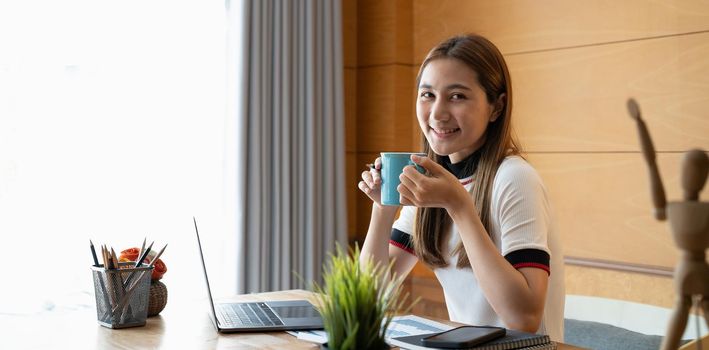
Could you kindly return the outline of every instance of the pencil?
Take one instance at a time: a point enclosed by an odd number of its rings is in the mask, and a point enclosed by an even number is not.
[[[104,243],[101,248],[102,252],[102,256],[103,264],[104,269],[108,269],[108,257],[106,253],[106,248]]]
[[[147,256],[149,254],[152,247],[154,243],[154,240],[140,255],[135,265],[135,269],[141,266],[143,261]],[[125,282],[123,283],[124,289],[125,287],[132,288],[130,285],[132,280],[135,273],[135,271],[132,271]],[[145,271],[143,271],[140,276],[139,279],[143,276]]]
[[[90,241],[90,248],[92,256],[94,262],[94,266],[97,266],[97,268],[99,264],[95,249],[95,248],[91,240]]]
[[[113,267],[114,268],[118,268],[117,263],[117,261],[114,249],[112,246],[110,249],[109,255],[111,263],[111,264]]]
[[[125,297],[126,291],[124,287],[124,282],[120,268],[117,256],[113,247],[110,247],[110,256],[113,267],[116,271],[112,274],[111,279],[114,284],[114,291],[116,294],[116,300],[120,300]],[[116,317],[116,315],[113,316]]]
[[[118,306],[114,310],[119,308],[124,309],[127,302],[126,298],[127,299],[133,292],[137,287],[138,284],[146,273],[150,273],[149,269],[148,271],[141,271],[140,275],[137,281],[131,283],[133,275],[133,273],[129,276],[124,285],[124,287],[128,286],[127,294]],[[156,255],[154,258],[152,258],[147,268],[153,267],[156,262],[161,256],[165,250],[168,244],[166,244]],[[146,253],[145,255],[149,254],[151,248],[154,242],[146,249]],[[144,258],[140,260],[141,263]]]
[[[147,256],[149,254],[152,247],[154,243],[154,240],[146,249],[139,258],[138,262],[136,265],[136,267],[140,267],[142,265],[143,261]]]
[[[148,266],[148,268],[153,267],[157,260],[158,260],[165,250],[167,246],[167,243],[157,254],[151,261]],[[132,288],[134,287],[129,285],[131,284],[135,271],[130,273],[130,275],[124,284],[124,287]],[[137,280],[140,281],[146,271],[143,271]],[[135,282],[134,285],[138,283],[139,282]]]
[[[149,265],[150,267],[154,266],[155,262],[158,260],[163,253],[166,247],[167,247],[167,243],[157,254],[151,261]]]
[[[136,258],[135,265],[133,266],[138,267],[138,260],[139,258],[142,254],[145,248],[146,241],[147,237],[145,237],[140,249],[137,257]]]

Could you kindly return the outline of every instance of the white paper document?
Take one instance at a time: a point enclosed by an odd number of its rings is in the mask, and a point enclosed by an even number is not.
[[[397,316],[393,317],[386,332],[386,337],[387,341],[394,337],[408,336],[441,332],[454,328],[445,324],[414,315],[406,315],[404,316]],[[300,339],[320,344],[327,343],[327,333],[323,330],[310,330],[308,331],[288,331],[288,333],[295,336]]]

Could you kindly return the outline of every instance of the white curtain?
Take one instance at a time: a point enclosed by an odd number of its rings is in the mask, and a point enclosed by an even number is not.
[[[243,0],[241,11],[228,11],[243,15],[239,34],[231,36],[233,53],[230,58],[236,65],[233,75],[237,81],[232,98],[237,100],[231,107],[237,121],[236,188],[237,201],[236,240],[236,292],[241,293],[300,288],[308,288],[311,281],[319,281],[323,263],[337,242],[346,244],[346,208],[344,176],[344,130],[341,19],[341,5],[339,0]]]

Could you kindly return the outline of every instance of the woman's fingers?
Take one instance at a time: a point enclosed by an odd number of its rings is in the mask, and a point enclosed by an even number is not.
[[[358,188],[363,192],[367,194],[369,194],[371,191],[371,189],[363,180],[358,183]]]
[[[380,172],[381,168],[381,157],[377,157],[375,160],[374,165],[374,169],[371,169],[370,172],[372,175],[374,183],[379,184],[381,184],[381,176]]]
[[[401,183],[402,184],[408,188],[413,189],[417,188],[417,184],[405,173],[402,173],[399,177],[399,179]]]
[[[378,192],[381,184],[381,177],[378,170],[371,168],[368,170],[366,170],[361,173],[362,180],[358,183],[358,188],[363,192],[368,195],[371,199],[378,202],[379,198]]]
[[[400,194],[400,203],[403,205],[417,205],[417,202],[415,196],[411,190],[406,186],[403,183],[399,185],[398,184],[397,189]]]
[[[379,185],[381,184],[381,176],[379,171],[375,169],[371,169],[370,172],[374,184]]]
[[[370,186],[370,188],[374,186],[374,182],[373,177],[371,173],[371,171],[364,171],[361,173],[361,177],[362,179],[369,188]]]
[[[381,159],[377,158],[373,164],[367,164],[368,169],[362,172],[361,175],[362,180],[358,182],[358,188],[367,195],[370,199],[379,204],[380,204],[380,189],[382,181],[380,172],[381,166]]]

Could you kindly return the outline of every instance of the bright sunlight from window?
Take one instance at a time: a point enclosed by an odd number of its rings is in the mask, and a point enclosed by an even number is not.
[[[180,288],[184,285],[199,285],[192,215],[196,215],[202,231],[225,237],[233,202],[229,172],[233,164],[228,142],[232,136],[226,116],[226,21],[224,1],[206,0],[136,0],[118,1],[96,0],[3,0],[0,4],[0,245],[4,262],[0,313],[35,313],[71,305],[94,307],[89,243],[110,245],[118,250],[140,245],[144,237],[155,241],[155,249],[169,243],[162,259],[169,268],[163,280],[173,296],[182,292],[201,296],[202,288]],[[221,266],[224,242],[215,241],[212,266]]]

